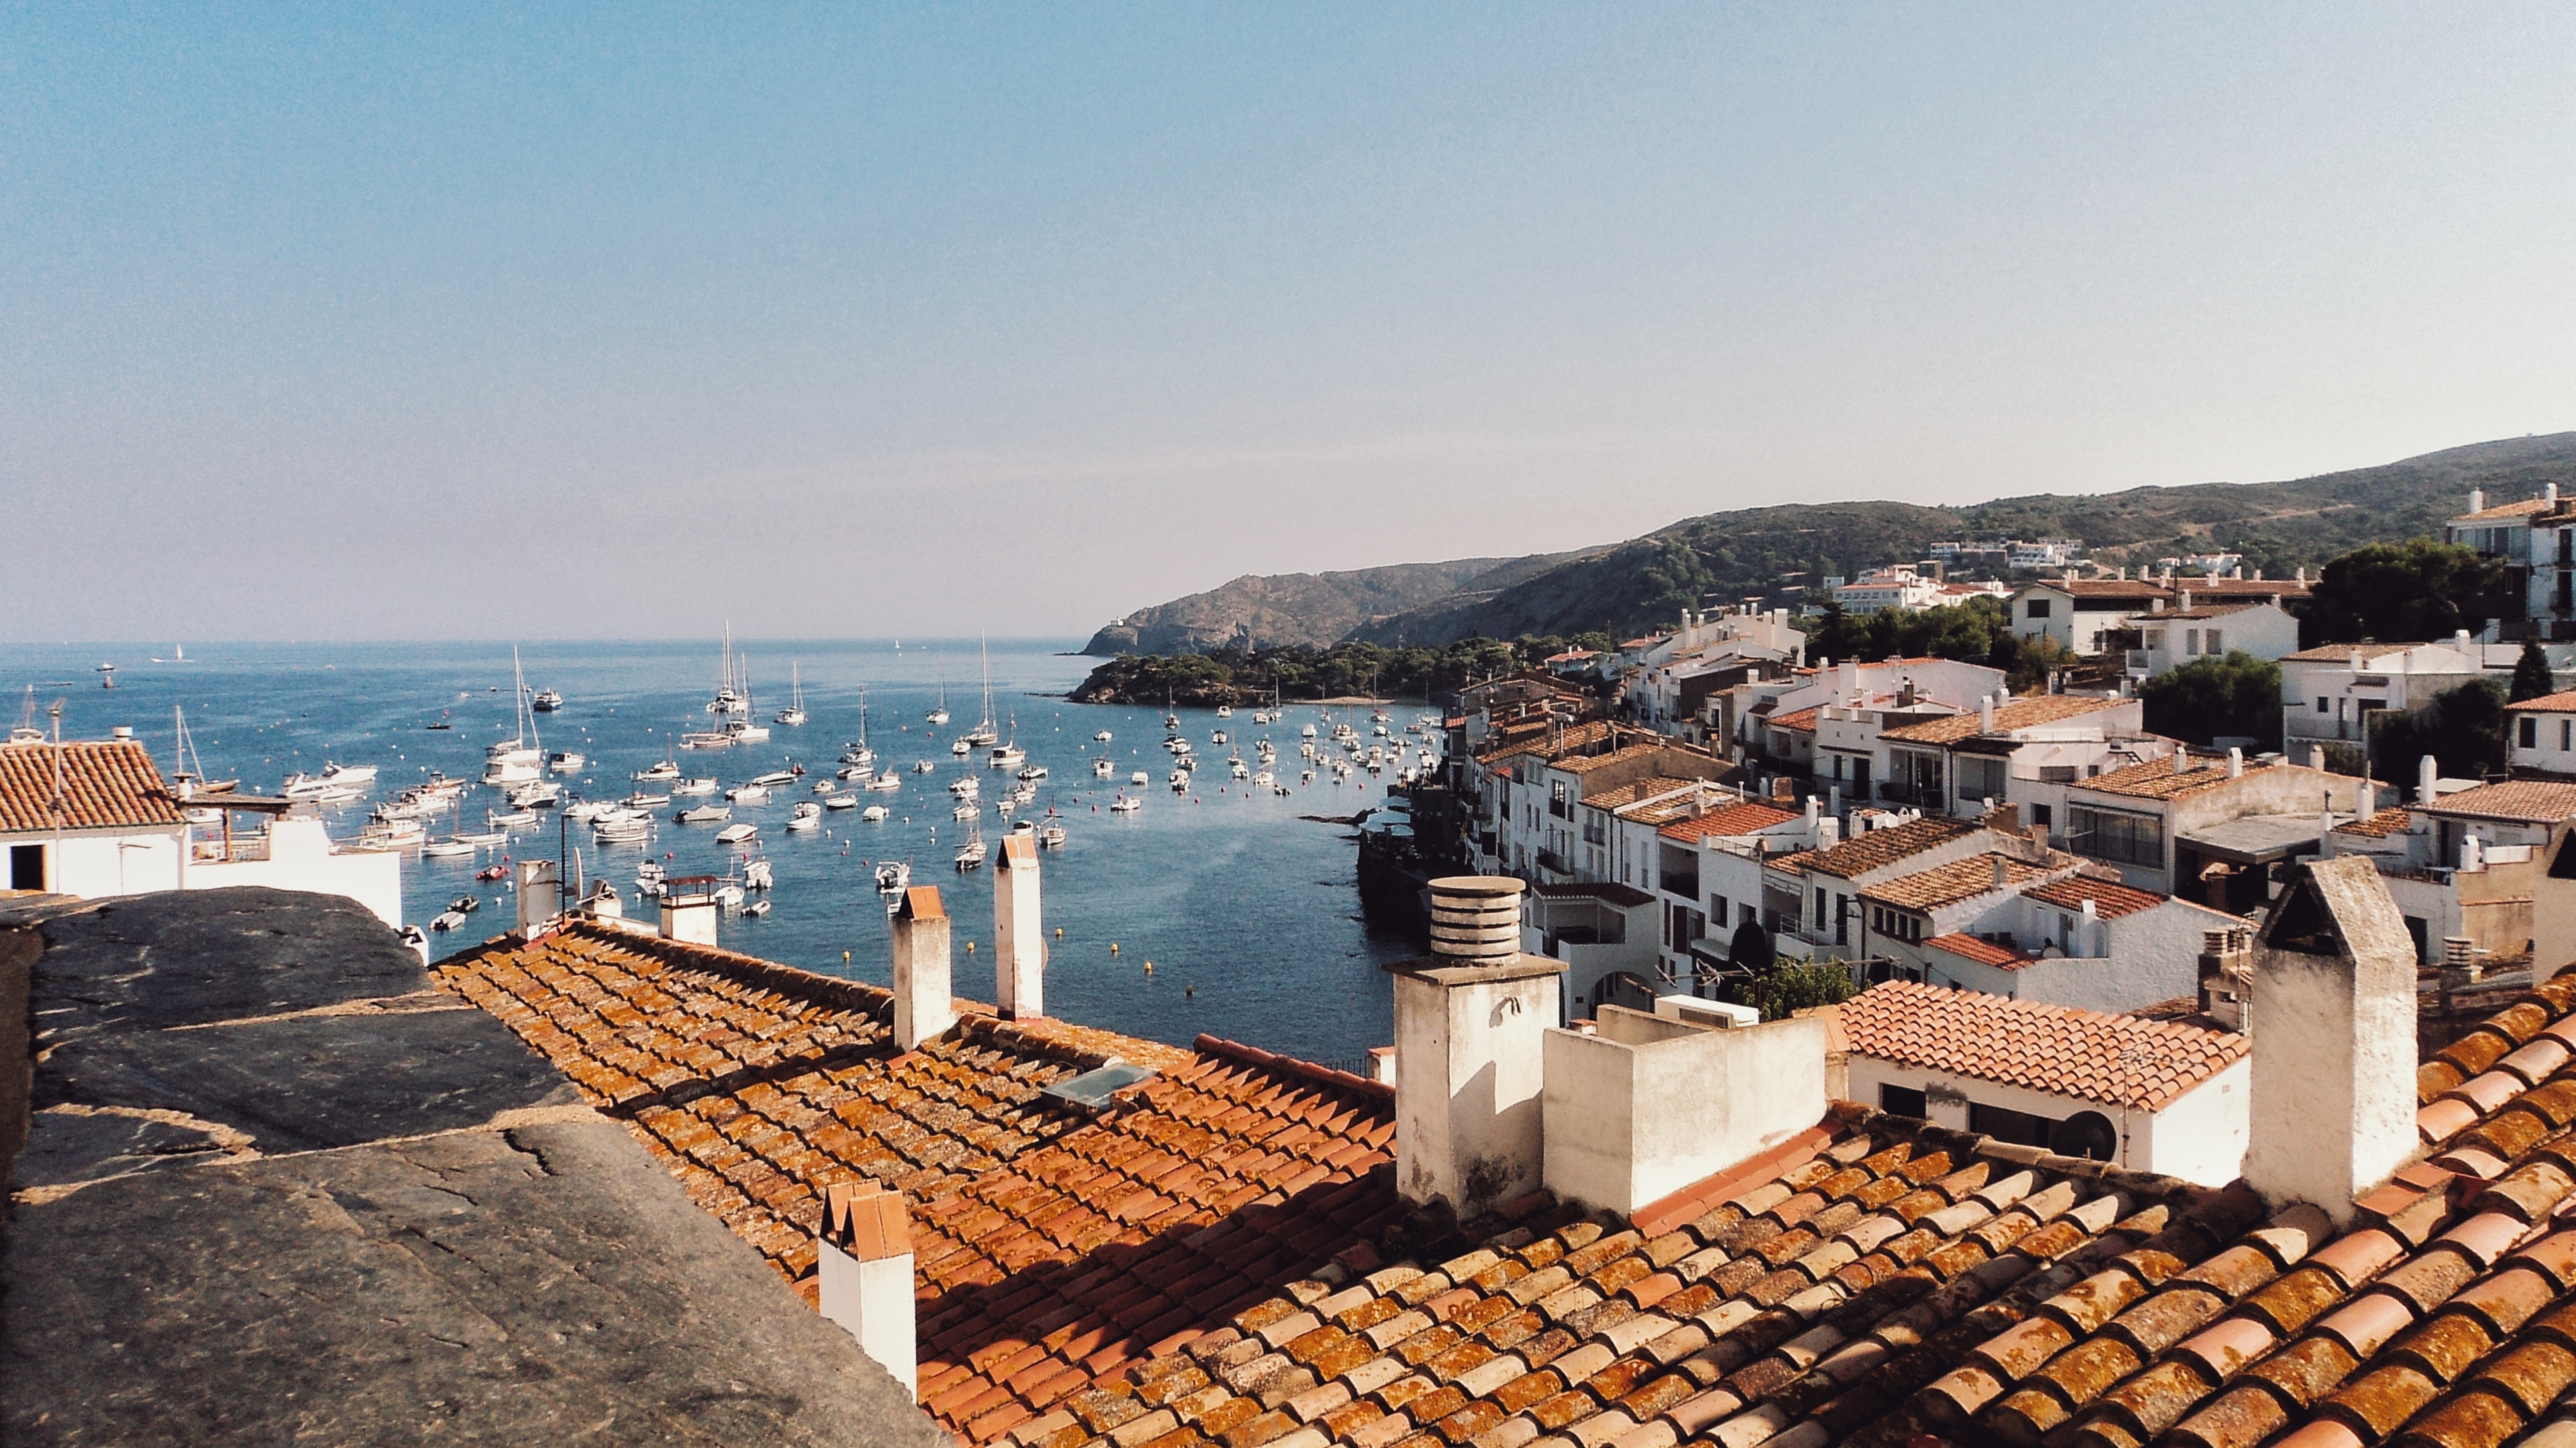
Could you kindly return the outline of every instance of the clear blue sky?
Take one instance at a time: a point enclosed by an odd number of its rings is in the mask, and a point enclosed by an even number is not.
[[[1079,6],[307,9],[36,6],[0,10],[0,518],[0,638],[588,636],[712,634],[1061,633],[1232,576],[1604,542],[1711,509],[1802,498],[1922,499],[2305,474],[2576,422],[2576,7]]]

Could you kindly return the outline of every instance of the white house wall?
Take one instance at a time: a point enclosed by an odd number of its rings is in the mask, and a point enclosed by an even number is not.
[[[2222,1187],[2239,1177],[2250,1134],[2251,1056],[2237,1060],[2155,1114],[2137,1113],[2150,1136],[2149,1169],[2205,1186]]]
[[[48,888],[55,892],[87,898],[103,898],[179,888],[183,834],[176,827],[163,831],[74,831],[0,835],[0,846],[40,845],[46,849]]]
[[[1883,1084],[1924,1091],[1934,1123],[1967,1131],[1969,1102],[2060,1121],[2088,1110],[2109,1118],[2121,1138],[2117,1164],[2138,1170],[2157,1171],[2207,1186],[2223,1186],[2236,1178],[2248,1135],[2249,1060],[2239,1060],[2157,1114],[1912,1066],[1853,1052],[1845,1062],[1848,1097],[1861,1104],[1878,1107]],[[2177,1123],[2169,1132],[2158,1131],[2159,1120],[2170,1117]],[[2233,1080],[2231,1089],[2213,1092],[2210,1088]]]

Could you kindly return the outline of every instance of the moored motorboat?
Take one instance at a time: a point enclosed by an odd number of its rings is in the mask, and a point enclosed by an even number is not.
[[[746,804],[766,803],[770,797],[770,790],[768,786],[754,783],[737,786],[725,792],[725,798],[735,803]]]
[[[882,823],[890,817],[890,811],[887,806],[880,804],[873,804],[866,807],[861,813],[861,819],[874,823]]]
[[[732,823],[719,830],[715,836],[716,841],[721,844],[733,844],[750,840],[757,836],[757,827],[748,823]]]
[[[675,821],[682,824],[723,822],[730,819],[731,811],[729,806],[710,804],[680,810],[674,817]]]
[[[837,794],[825,800],[825,807],[829,810],[837,811],[858,808],[858,796],[850,794]],[[872,806],[881,810],[884,806]]]
[[[789,831],[802,832],[818,828],[821,822],[822,810],[819,804],[811,801],[797,803],[784,827]]]
[[[538,691],[531,698],[531,709],[536,712],[554,712],[560,709],[564,702],[564,696],[559,692],[549,687]]]
[[[673,785],[670,792],[673,797],[685,797],[713,795],[718,791],[719,781],[709,776],[684,780]]]

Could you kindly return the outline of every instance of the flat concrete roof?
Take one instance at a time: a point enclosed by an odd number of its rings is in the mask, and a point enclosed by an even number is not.
[[[2321,816],[2312,813],[2249,815],[2179,835],[2178,842],[2210,855],[2236,863],[2267,863],[2299,852],[2303,848],[2319,848],[2322,837]],[[2337,824],[2349,817],[2337,815]]]
[[[35,917],[45,948],[17,977],[29,980],[39,1048],[30,1130],[11,1172],[12,1218],[0,1270],[0,1438],[13,1443],[170,1442],[652,1441],[944,1445],[949,1441],[844,1331],[815,1315],[751,1247],[694,1205],[621,1123],[585,1107],[560,1073],[492,1017],[433,987],[417,958],[369,913],[342,898],[238,888],[68,904],[59,899],[0,904],[0,928]]]

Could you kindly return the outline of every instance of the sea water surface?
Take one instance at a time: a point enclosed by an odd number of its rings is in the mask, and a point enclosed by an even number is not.
[[[1348,817],[1385,799],[1382,781],[1297,783],[1299,727],[1348,717],[1367,735],[1367,712],[1291,705],[1282,724],[1178,711],[1203,765],[1188,797],[1170,792],[1161,710],[1065,703],[1092,661],[1068,655],[1078,640],[992,642],[992,717],[1049,774],[1023,818],[1059,811],[1070,841],[1041,859],[1049,1015],[1183,1045],[1203,1031],[1350,1068],[1391,1036],[1391,986],[1381,966],[1411,953],[1403,939],[1361,921],[1349,828],[1306,816]],[[976,641],[741,642],[752,672],[754,719],[773,729],[767,743],[674,754],[682,773],[733,784],[800,763],[809,773],[762,805],[734,805],[777,877],[767,917],[723,916],[721,943],[769,959],[885,985],[890,980],[890,935],[871,862],[909,859],[916,883],[940,886],[955,924],[955,989],[962,997],[993,998],[991,869],[957,873],[950,860],[968,832],[945,785],[967,772],[982,780],[981,830],[997,858],[1010,772],[951,755],[949,742],[982,714],[982,665]],[[61,699],[64,738],[99,738],[130,725],[166,774],[173,771],[174,708],[181,708],[208,773],[264,794],[328,761],[379,766],[379,783],[365,801],[327,813],[335,839],[354,838],[373,803],[435,773],[479,779],[485,745],[513,731],[512,654],[508,644],[284,644],[190,645],[177,663],[174,647],[0,646],[0,709],[13,724],[32,684],[39,714]],[[527,645],[518,650],[529,688],[561,691],[563,709],[535,718],[544,750],[580,750],[587,766],[562,780],[569,796],[616,799],[685,732],[709,728],[720,646],[712,641]],[[473,875],[502,855],[553,857],[566,840],[586,873],[615,881],[636,916],[635,867],[650,854],[676,875],[729,872],[738,854],[713,842],[716,826],[672,823],[685,798],[660,806],[650,846],[602,848],[548,810],[508,848],[450,861],[403,856],[405,919],[424,926],[461,895],[485,902],[462,930],[432,935],[433,958],[469,947],[511,923],[510,895]],[[903,771],[900,791],[863,795],[894,810],[881,825],[830,810],[820,831],[787,833],[784,822],[860,735],[862,690],[879,767]],[[1284,798],[1227,778],[1222,761],[1266,732],[1279,750]],[[1105,807],[1135,770],[1149,773],[1140,814],[1115,815]],[[770,723],[788,701],[792,665],[812,720],[800,729]],[[498,791],[475,786],[463,802],[467,829],[504,804]],[[1094,778],[1090,761],[1104,750],[1117,761],[1114,781]],[[944,682],[951,726],[926,724]],[[114,690],[98,685],[100,662],[116,663]]]

